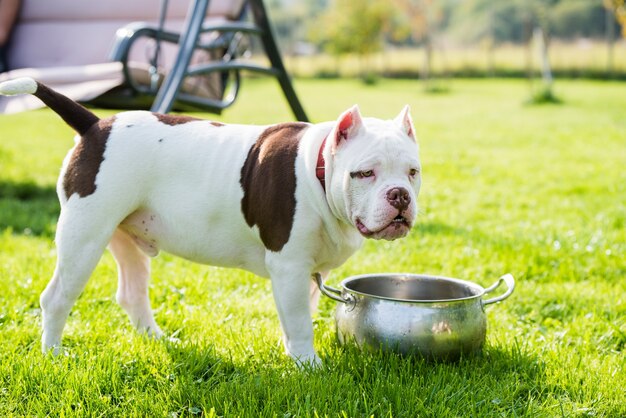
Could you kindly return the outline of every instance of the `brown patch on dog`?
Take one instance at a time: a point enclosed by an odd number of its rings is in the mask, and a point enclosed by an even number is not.
[[[107,141],[110,135],[112,127],[116,117],[100,120],[85,132],[81,139],[76,146],[73,152],[65,172],[63,183],[63,187],[67,198],[76,193],[81,197],[85,197],[94,193],[96,189],[95,181],[104,157]]]
[[[164,114],[154,113],[154,114],[160,122],[170,126],[174,126],[191,122],[197,121],[201,121],[202,119],[192,117],[183,115],[178,115]]]
[[[222,127],[226,125],[220,122],[217,122],[213,121],[211,122],[210,123],[210,124],[216,127]]]
[[[241,203],[242,211],[247,224],[251,227],[257,224],[261,239],[267,249],[277,252],[288,242],[295,215],[296,202],[295,195],[296,187],[295,164],[300,139],[309,125],[305,123],[285,123],[270,127],[263,132],[250,150],[241,171],[240,183],[244,193]]]

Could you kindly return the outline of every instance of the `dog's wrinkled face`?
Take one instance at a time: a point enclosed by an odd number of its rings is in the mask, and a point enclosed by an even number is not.
[[[376,119],[362,118],[356,106],[341,115],[330,135],[332,142],[329,152],[333,162],[329,194],[329,202],[336,214],[352,225],[366,238],[393,240],[407,235],[415,220],[417,213],[416,202],[421,183],[421,167],[418,154],[418,148],[408,107],[404,108],[393,121],[384,121]]]

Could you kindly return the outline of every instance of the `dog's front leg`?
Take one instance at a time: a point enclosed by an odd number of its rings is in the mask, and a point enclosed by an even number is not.
[[[313,328],[310,309],[310,290],[311,274],[309,266],[293,263],[287,263],[271,260],[275,262],[268,262],[268,268],[271,277],[273,293],[283,333],[283,341],[287,354],[293,358],[300,365],[306,364],[315,365],[320,364],[320,358],[316,355],[313,345]]]

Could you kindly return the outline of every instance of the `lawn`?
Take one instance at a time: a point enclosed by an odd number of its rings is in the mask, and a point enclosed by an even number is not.
[[[49,110],[0,117],[0,416],[60,416],[391,417],[626,417],[626,116],[626,84],[614,82],[557,81],[556,91],[564,104],[533,106],[523,104],[529,95],[527,82],[511,80],[450,81],[446,94],[426,94],[416,81],[385,81],[367,87],[353,80],[302,80],[295,85],[314,121],[331,120],[352,104],[359,103],[364,115],[393,118],[405,103],[410,103],[422,151],[423,182],[418,223],[408,238],[394,242],[367,242],[362,250],[332,274],[332,285],[349,275],[387,271],[421,272],[457,277],[488,286],[504,273],[511,272],[517,280],[516,292],[504,302],[487,307],[488,339],[482,354],[453,363],[437,363],[385,354],[365,354],[336,342],[333,316],[334,302],[323,298],[315,322],[317,347],[325,363],[321,369],[301,372],[282,353],[279,328],[269,282],[246,272],[196,265],[162,253],[154,260],[151,299],[159,324],[174,341],[153,341],[136,333],[115,300],[116,274],[113,258],[106,253],[71,315],[64,334],[65,352],[56,358],[40,354],[40,315],[38,299],[54,269],[55,252],[53,240],[58,207],[53,188],[63,156],[73,143],[71,130]],[[270,80],[246,80],[240,101],[222,116],[205,116],[226,122],[269,123],[292,119],[275,83]]]

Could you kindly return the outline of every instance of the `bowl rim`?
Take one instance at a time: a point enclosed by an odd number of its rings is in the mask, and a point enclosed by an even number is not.
[[[406,273],[398,272],[396,273],[371,273],[349,276],[342,280],[340,284],[342,291],[370,298],[399,302],[412,303],[427,304],[464,301],[481,298],[485,295],[485,288],[474,282],[455,278],[437,275],[426,274]],[[375,277],[388,278],[399,276],[407,280],[415,279],[433,281],[443,281],[469,287],[476,290],[475,295],[458,298],[436,299],[414,299],[396,298],[357,291],[349,288],[345,285],[358,280]]]

